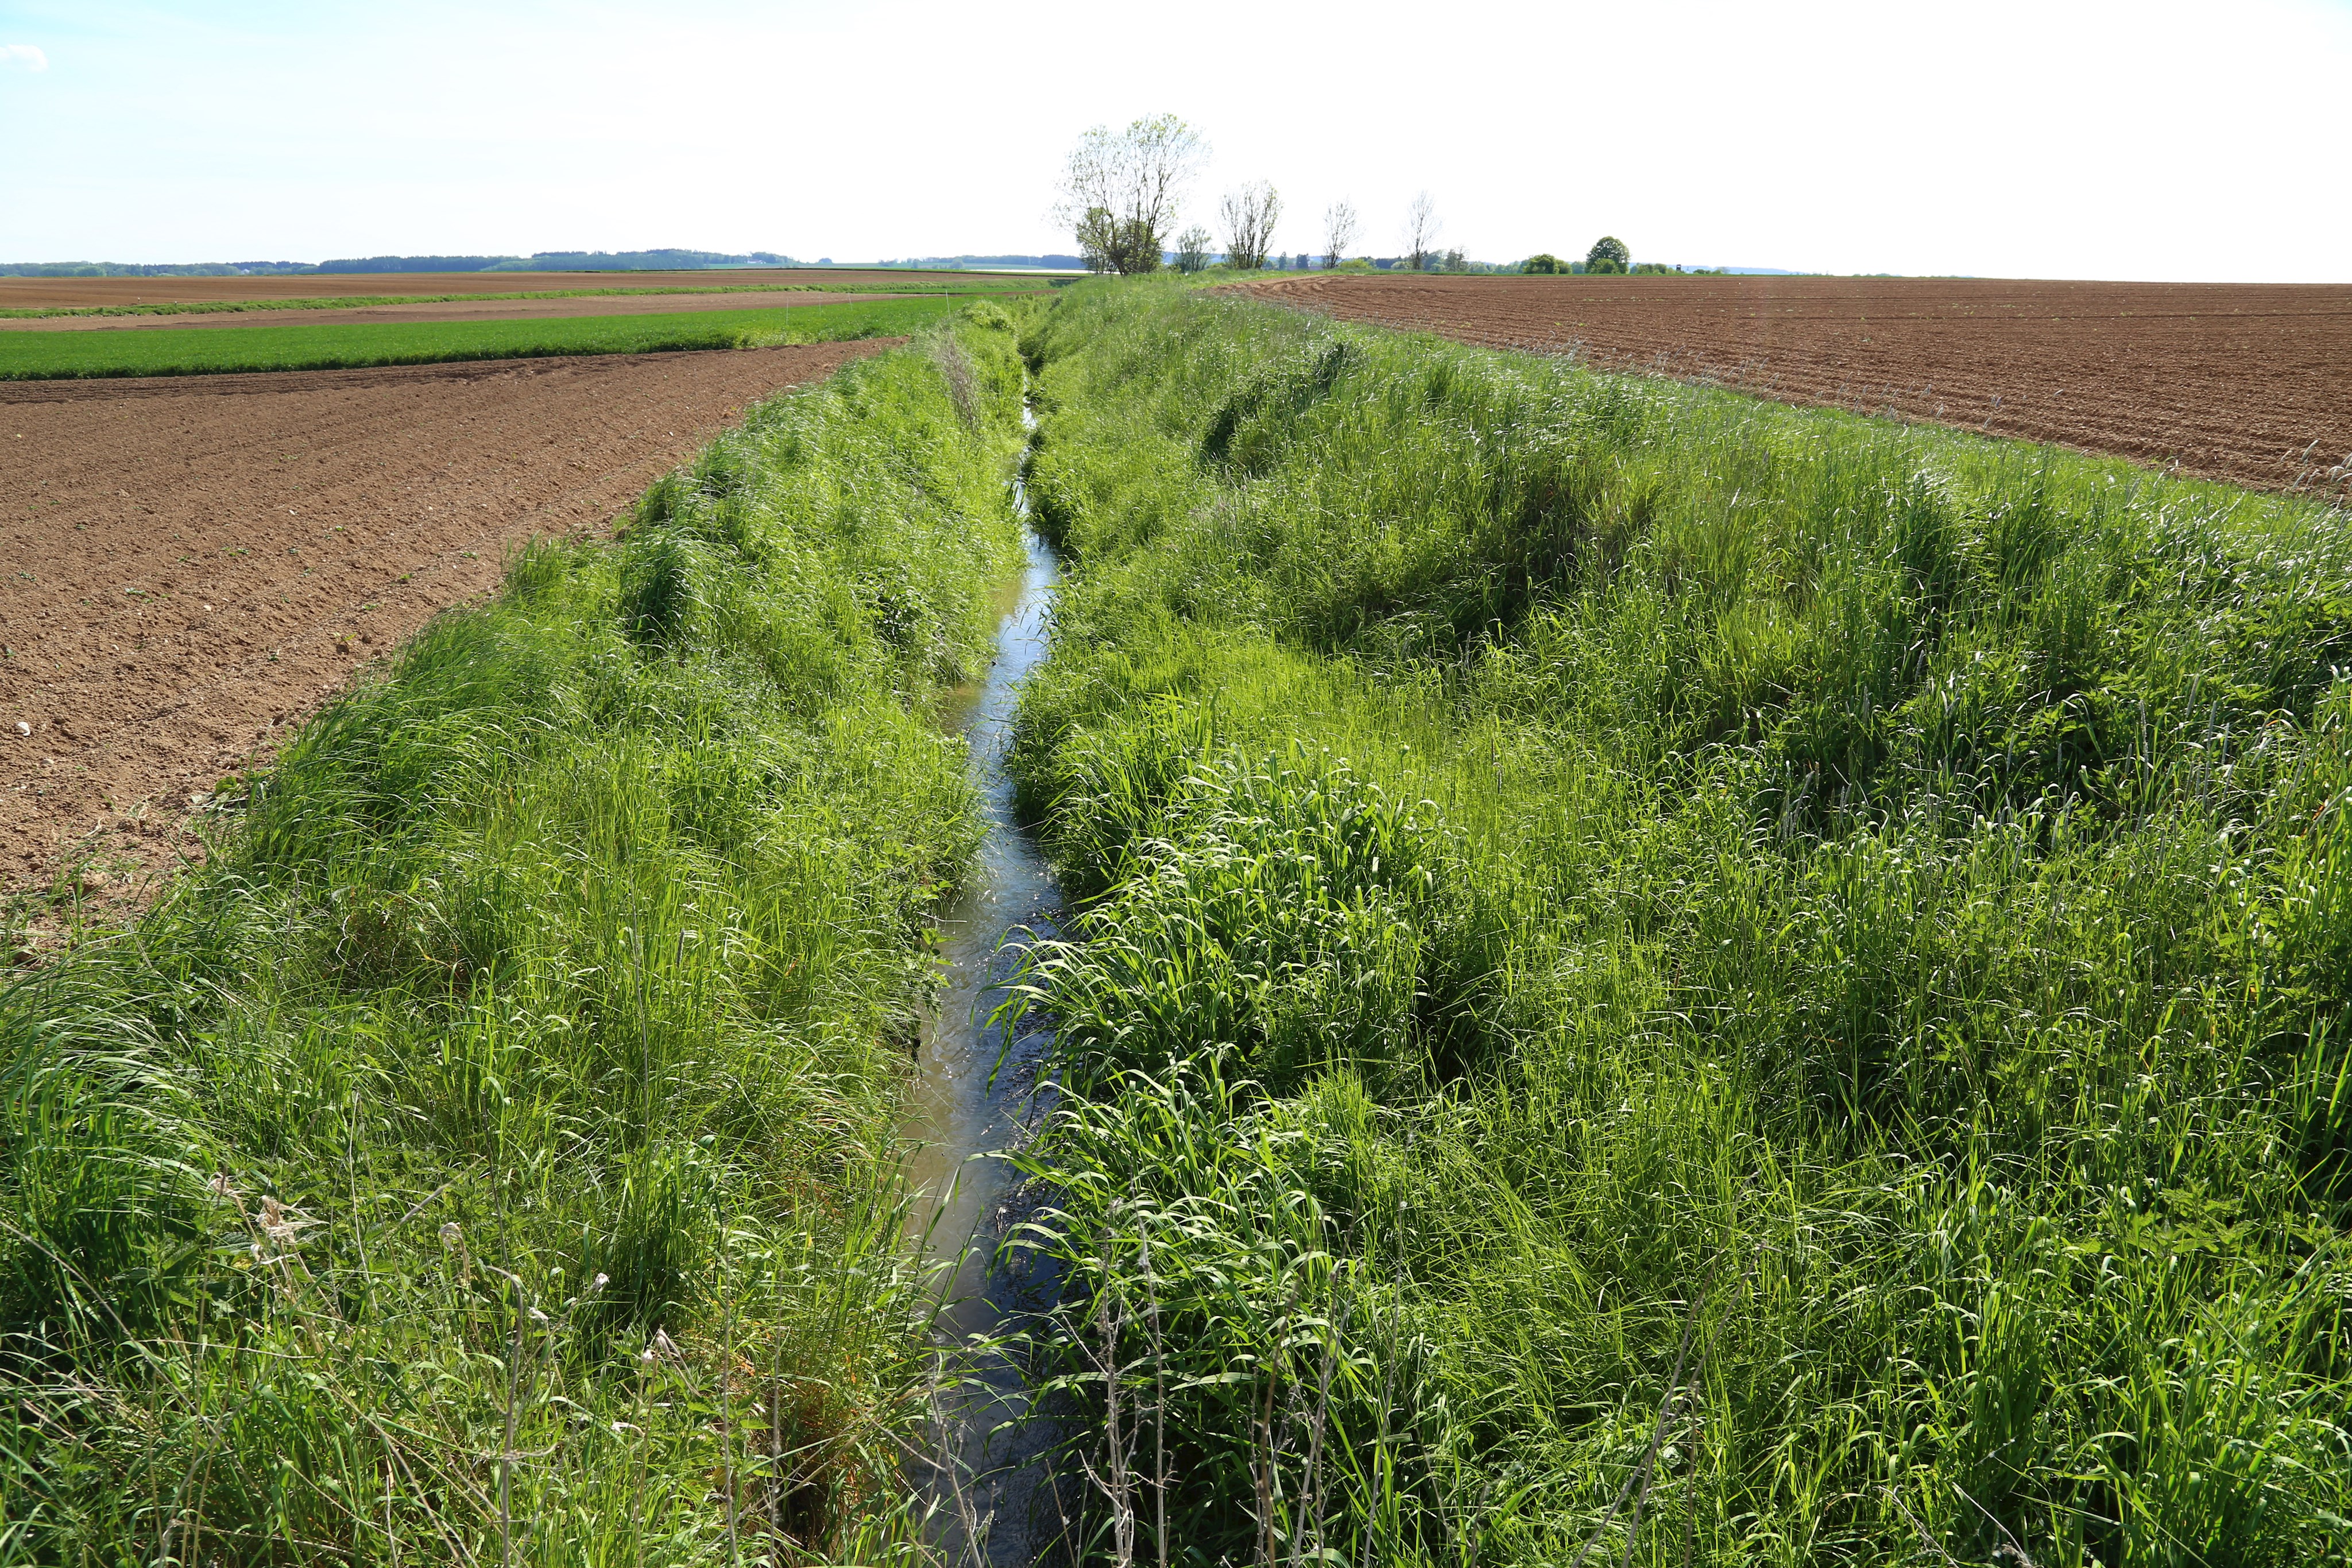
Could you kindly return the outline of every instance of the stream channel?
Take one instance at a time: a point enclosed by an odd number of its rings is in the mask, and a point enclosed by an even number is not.
[[[1030,941],[1055,936],[1060,895],[1040,848],[1016,820],[1004,757],[1022,685],[1047,653],[1049,611],[1060,573],[1054,551],[1029,528],[1025,485],[1016,477],[1012,500],[1024,523],[1027,566],[1003,604],[994,660],[983,681],[961,692],[944,717],[968,737],[971,776],[982,800],[986,835],[970,876],[938,926],[945,970],[941,995],[922,1032],[907,1131],[919,1145],[906,1164],[918,1239],[935,1265],[940,1307],[934,1333],[945,1364],[929,1454],[909,1467],[909,1479],[934,1508],[935,1534],[948,1563],[1032,1564],[1059,1533],[1050,1468],[1041,1456],[1056,1436],[1052,1419],[1033,1415],[1022,1367],[1007,1354],[972,1345],[973,1336],[1004,1334],[1054,1304],[1057,1284],[1034,1253],[1007,1267],[996,1249],[1013,1224],[1020,1173],[996,1154],[1021,1144],[1041,1110],[1035,1077],[1053,1040],[1050,1025],[1033,1019],[1009,1045],[992,1016]]]

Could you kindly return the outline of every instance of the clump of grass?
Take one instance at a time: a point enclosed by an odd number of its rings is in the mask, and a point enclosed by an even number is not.
[[[1370,331],[1171,288],[1083,285],[1028,338],[1047,412],[1031,483],[1046,524],[1077,558],[1015,747],[1024,796],[1088,907],[1028,978],[1062,1029],[1060,1109],[1027,1158],[1057,1198],[1034,1236],[1071,1274],[1057,1365],[1099,1417],[1120,1401],[1129,1452],[1091,1437],[1104,1551],[1276,1563],[1927,1561],[2185,1565],[2344,1561],[2352,1514],[2346,1302],[2352,1300],[2352,1062],[2345,801],[2352,797],[2352,535],[2342,514],[2094,460]],[[1132,1426],[1139,1398],[1164,1420],[1171,1471],[1160,1543]]]
[[[980,831],[959,752],[929,722],[934,694],[989,654],[993,590],[1023,559],[1003,486],[1017,446],[1021,370],[1005,319],[955,329],[969,408],[919,346],[769,402],[650,494],[617,544],[537,545],[517,559],[494,605],[449,612],[298,737],[203,869],[180,881],[142,922],[0,990],[0,1506],[12,1554],[29,1560],[571,1562],[583,1550],[623,1562],[875,1557],[908,1531],[895,1442],[909,1427],[925,1352],[894,1176],[897,1095],[930,975],[924,931]],[[886,628],[869,587],[885,580],[925,599],[921,623]]]

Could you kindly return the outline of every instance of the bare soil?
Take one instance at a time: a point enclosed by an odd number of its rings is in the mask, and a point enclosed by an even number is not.
[[[1788,402],[1925,421],[2105,454],[2257,488],[2346,493],[2352,459],[2352,286],[2183,285],[1977,280],[1713,277],[1307,277],[1237,286],[1263,297],[1352,319],[1433,331],[1467,342],[1549,353],[1571,352],[1597,365],[1726,386]]]
[[[299,721],[442,609],[494,589],[507,551],[530,537],[601,531],[656,477],[689,456],[751,402],[890,345],[868,341],[717,353],[683,353],[113,382],[0,383],[0,881],[23,914],[28,898],[130,906],[183,859],[202,856],[190,817],[216,780],[270,755]]]
[[[747,288],[760,286],[823,287],[851,292],[905,290],[916,283],[933,284],[944,275],[877,268],[779,268],[625,272],[519,272],[317,274],[258,277],[61,278],[0,277],[0,308],[82,308],[166,303],[207,303],[242,300],[499,293],[584,289]]]
[[[885,296],[832,291],[664,294],[625,293],[561,298],[454,300],[360,307],[186,314],[0,319],[0,331],[26,331],[217,329],[302,326],[345,322],[502,320],[782,308],[840,303]]]

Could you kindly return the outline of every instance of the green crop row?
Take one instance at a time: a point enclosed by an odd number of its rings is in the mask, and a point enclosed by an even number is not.
[[[0,332],[0,381],[202,374],[367,367],[522,358],[733,349],[907,335],[945,319],[953,303],[943,298],[892,298],[760,309],[493,321],[355,323],[236,328]]]
[[[11,1562],[704,1563],[809,1552],[868,1562],[909,1531],[894,1442],[917,1416],[924,1310],[902,1239],[896,1107],[930,974],[927,925],[980,832],[961,747],[935,727],[934,698],[987,659],[998,587],[1024,559],[1003,487],[1018,442],[1022,374],[1009,317],[983,304],[965,322],[767,402],[644,498],[618,542],[535,546],[516,559],[494,603],[448,612],[310,724],[220,827],[211,853],[130,931],[96,935],[0,989],[0,1556]]]
[[[404,304],[529,300],[555,298],[718,294],[822,292],[971,297],[981,294],[1036,292],[1043,285],[1036,277],[982,274],[951,276],[909,271],[903,285],[890,276],[864,272],[856,283],[821,282],[800,284],[631,284],[621,282],[573,288],[486,293],[404,294],[237,298],[204,301],[160,301],[80,307],[0,308],[0,319],[45,319],[156,315],[195,315],[328,310]]]
[[[1030,1237],[1069,1270],[1049,1362],[1083,1409],[1097,1550],[1182,1563],[2287,1564],[2347,1561],[2352,1510],[2352,533],[2343,514],[2068,455],[1493,353],[1155,284],[1074,287],[1027,340],[1046,408],[1031,494],[1075,566],[1015,741],[1022,788],[1083,910],[1027,973],[1028,998],[1057,1020],[1061,1100],[1025,1160],[1054,1199]]]

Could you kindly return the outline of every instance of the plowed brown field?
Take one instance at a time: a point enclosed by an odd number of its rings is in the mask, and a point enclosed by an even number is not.
[[[888,345],[871,341],[719,353],[687,353],[103,382],[0,383],[0,882],[10,893],[49,888],[61,868],[85,867],[79,882],[101,904],[127,903],[197,844],[185,830],[194,796],[280,740],[299,719],[438,611],[495,586],[505,549],[533,536],[598,530],[660,474],[688,457],[751,402]]]
[[[1313,276],[1239,286],[1263,297],[1356,320],[1431,330],[1465,341],[1549,353],[1572,352],[1597,365],[1715,383],[1785,401],[1928,421],[2110,455],[2255,487],[2344,491],[2352,453],[2352,286],[2222,286],[1967,280],[1795,278]]]

